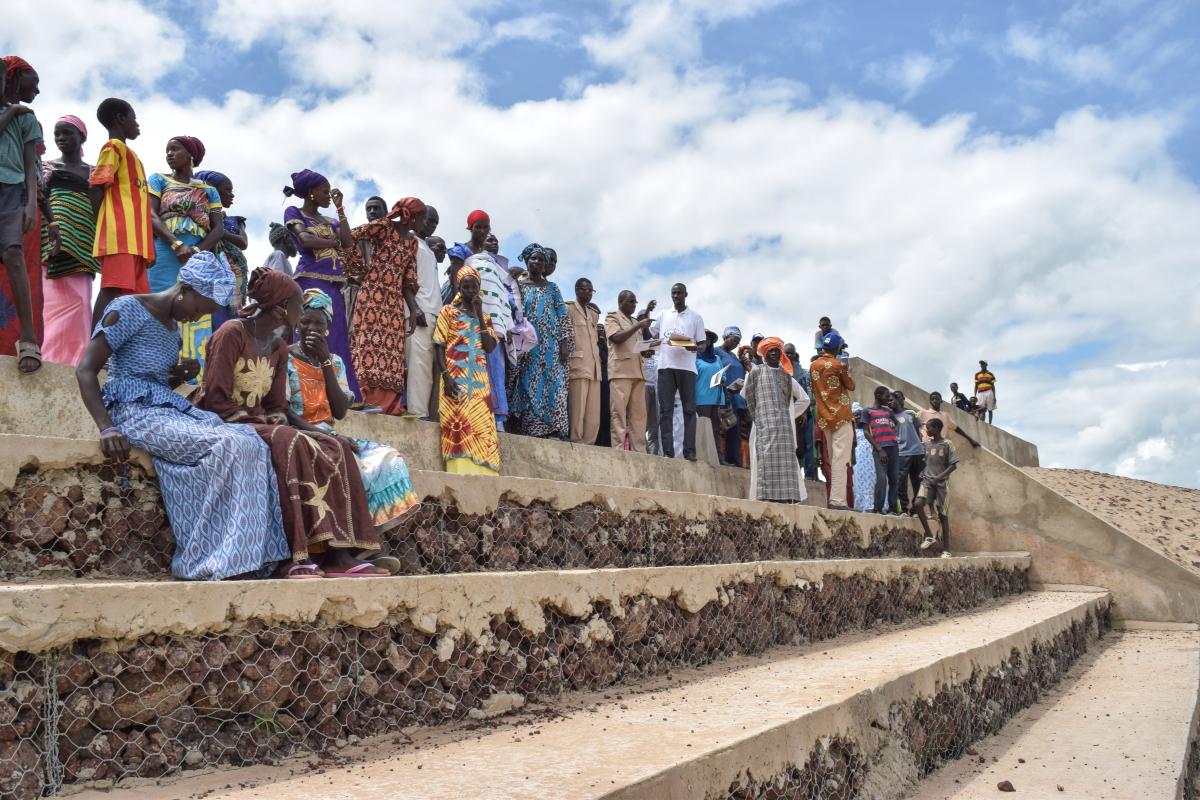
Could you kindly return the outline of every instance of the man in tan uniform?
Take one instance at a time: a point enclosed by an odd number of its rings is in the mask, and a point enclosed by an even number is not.
[[[646,435],[647,413],[642,351],[644,346],[641,332],[649,328],[653,321],[647,314],[636,321],[632,316],[637,306],[637,298],[631,290],[623,290],[618,297],[618,311],[611,312],[606,316],[605,331],[609,344],[610,425],[612,447],[622,448],[628,432],[632,450],[646,453]]]
[[[566,302],[570,320],[573,326],[575,343],[574,350],[569,360],[569,387],[568,391],[570,440],[574,443],[595,444],[600,425],[600,409],[601,369],[598,347],[598,313],[588,307],[594,292],[592,284],[587,278],[580,278],[575,285],[576,300]]]

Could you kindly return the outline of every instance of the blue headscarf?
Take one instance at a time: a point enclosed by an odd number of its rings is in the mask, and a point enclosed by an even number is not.
[[[227,181],[233,183],[225,174],[215,170],[201,170],[193,173],[194,177],[215,188],[221,183]]]
[[[223,307],[227,307],[234,298],[236,286],[232,269],[223,255],[218,256],[208,251],[200,251],[195,254],[180,268],[179,281],[187,285],[200,294]]]
[[[333,317],[333,304],[329,295],[321,289],[311,288],[304,291],[303,298],[303,308],[306,310],[312,309],[320,311],[326,317],[327,323],[332,323]]]
[[[454,247],[447,251],[447,255],[451,258],[456,258],[465,262],[467,259],[475,255],[465,243],[457,243]]]
[[[524,264],[530,256],[540,254],[548,264],[550,260],[549,255],[546,248],[537,243],[531,243],[524,248],[518,258]]]
[[[325,176],[317,172],[308,169],[304,169],[296,173],[291,173],[292,185],[283,188],[283,193],[287,196],[298,196],[304,198],[314,189],[328,182]]]

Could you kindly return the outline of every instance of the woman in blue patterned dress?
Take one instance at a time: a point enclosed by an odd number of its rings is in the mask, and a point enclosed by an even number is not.
[[[524,317],[534,326],[538,341],[531,351],[519,355],[514,396],[510,398],[510,415],[519,419],[522,434],[542,438],[570,438],[567,405],[567,361],[574,347],[574,332],[559,287],[544,276],[549,260],[546,250],[536,243],[525,248],[519,259],[526,264],[527,270],[519,284],[524,306]]]
[[[284,532],[279,498],[269,448],[250,426],[224,424],[217,415],[198,409],[172,389],[198,372],[196,361],[179,362],[181,323],[195,321],[228,304],[235,287],[229,267],[208,251],[193,254],[180,270],[178,283],[163,292],[119,297],[106,308],[76,373],[83,401],[100,429],[100,447],[105,456],[118,462],[127,458],[132,446],[150,453],[175,540],[171,571],[177,578],[214,580],[243,575],[266,575],[276,562],[291,558]],[[102,390],[97,373],[108,363],[107,378]]]

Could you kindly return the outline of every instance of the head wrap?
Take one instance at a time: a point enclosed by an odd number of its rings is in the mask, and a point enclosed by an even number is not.
[[[329,295],[320,289],[315,288],[311,288],[304,291],[303,298],[303,308],[306,310],[316,310],[321,312],[325,317],[328,323],[332,324],[333,316],[333,304]]]
[[[82,120],[76,116],[72,115],[65,115],[56,120],[56,125],[59,123],[66,123],[76,128],[79,132],[81,137],[81,141],[87,141],[87,130],[86,126]],[[79,151],[82,155],[82,146]]]
[[[285,317],[287,312],[281,306],[300,292],[300,287],[293,279],[282,272],[266,268],[258,268],[251,275],[248,288],[248,295],[253,302],[239,310],[239,317],[248,318],[262,311],[270,313],[281,323]]]
[[[215,188],[219,184],[227,181],[233,183],[225,174],[215,170],[201,170],[195,172],[193,176]]]
[[[458,259],[464,261],[474,255],[468,246],[462,243],[456,243],[454,247],[448,250],[447,255],[452,259]]]
[[[481,221],[490,223],[490,216],[484,211],[478,209],[471,211],[467,218],[467,229],[471,229],[476,223]]]
[[[479,271],[474,267],[467,264],[462,264],[454,278],[454,283],[456,290],[452,303],[459,304],[462,299],[461,292],[457,288],[465,277],[474,277],[477,283],[481,284],[481,277]]]
[[[198,138],[189,136],[174,136],[170,137],[181,144],[191,157],[193,166],[199,166],[203,159],[205,152],[205,148],[203,144]]]
[[[524,248],[518,258],[524,264],[532,255],[539,254],[549,263],[549,255],[546,248],[537,243],[531,243]]]
[[[416,216],[426,211],[427,207],[420,199],[413,197],[406,197],[396,202],[387,215],[388,219],[397,220],[402,223],[409,223]]]
[[[286,227],[282,224],[278,222],[270,222],[268,238],[270,244],[276,249],[280,249],[280,246],[290,234]]]
[[[765,337],[759,344],[757,350],[758,354],[765,359],[768,351],[778,349],[781,354],[780,365],[788,375],[793,375],[793,368],[790,360],[783,351],[785,344],[782,339],[775,337]]]
[[[223,307],[228,306],[235,295],[236,285],[232,269],[223,255],[219,256],[207,251],[199,251],[189,258],[187,262],[181,266],[179,273],[179,281],[187,285],[200,294]]]
[[[28,71],[33,71],[34,69],[28,62],[19,56],[10,55],[3,58],[7,80],[11,80],[17,72]]]
[[[283,194],[287,196],[298,196],[304,198],[314,189],[328,182],[325,176],[317,172],[307,169],[291,174],[292,185],[283,188]]]
[[[737,326],[729,326],[724,329],[722,336],[722,339],[729,337],[731,335],[735,335],[740,338],[742,334],[740,330]]]

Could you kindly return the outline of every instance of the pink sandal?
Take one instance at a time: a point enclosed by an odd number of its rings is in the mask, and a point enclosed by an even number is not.
[[[304,580],[309,579],[319,579],[325,576],[318,566],[311,562],[302,562],[293,565],[287,570],[286,577],[288,579]]]
[[[377,567],[369,562],[362,562],[342,572],[326,572],[324,577],[331,578],[377,578],[390,577],[389,573],[363,572],[366,570],[376,569]]]

